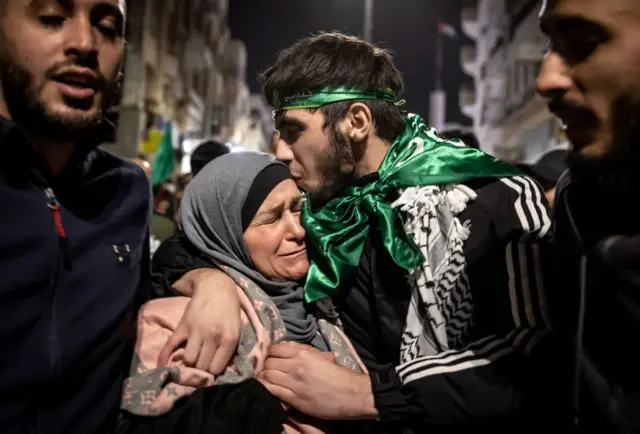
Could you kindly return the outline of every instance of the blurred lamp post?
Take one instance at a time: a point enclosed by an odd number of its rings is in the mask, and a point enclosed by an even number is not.
[[[124,67],[124,79],[122,85],[121,99],[119,109],[118,124],[116,136],[116,146],[113,152],[123,157],[131,158],[137,155],[139,146],[141,127],[143,120],[145,92],[146,71],[144,66],[143,51],[143,46],[146,10],[148,4],[147,0],[135,0],[128,3],[128,11],[127,34],[126,57]]]
[[[364,0],[364,17],[363,36],[365,40],[372,43],[373,41],[373,18],[374,4],[374,0]]]

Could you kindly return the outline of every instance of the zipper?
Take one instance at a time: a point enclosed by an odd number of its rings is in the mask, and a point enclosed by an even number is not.
[[[573,423],[575,429],[580,426],[581,399],[580,395],[581,389],[582,370],[581,359],[583,350],[584,332],[586,313],[587,281],[587,274],[588,266],[587,253],[583,251],[580,258],[579,271],[578,316],[576,322],[576,331],[574,339],[574,346],[573,375],[572,394],[571,398],[573,415]],[[584,240],[578,229],[569,205],[569,192],[568,187],[564,193],[564,199],[563,203],[567,217],[575,235],[582,249],[584,249]]]
[[[68,246],[68,241],[65,229],[63,225],[62,220],[59,201],[57,199],[54,192],[51,188],[46,188],[45,192],[48,202],[48,206],[52,211],[57,233],[64,266],[67,270],[71,268],[71,264]]]
[[[48,338],[52,380],[56,381],[60,372],[60,363],[61,357],[59,349],[56,310],[56,295],[58,283],[63,270],[70,268],[69,254],[68,253],[66,232],[63,225],[60,210],[60,205],[53,190],[47,187],[44,191],[47,198],[47,204],[53,215],[54,222],[58,243],[58,248],[56,254],[56,264],[53,276],[51,277],[49,295],[49,310]]]

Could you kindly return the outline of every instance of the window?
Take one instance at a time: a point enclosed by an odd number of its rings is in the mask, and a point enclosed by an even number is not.
[[[154,68],[150,65],[148,63],[145,67],[145,95],[148,99],[153,97],[156,76]]]
[[[193,5],[193,1],[191,0],[183,0],[182,5],[183,5],[182,14],[182,24],[185,29],[189,30],[191,26],[192,22],[191,18],[192,18]]]
[[[170,54],[174,56],[179,56],[180,50],[179,32],[178,25],[172,20],[168,20],[168,27],[166,31],[167,37],[167,49]],[[174,16],[179,11],[176,3],[170,16]]]
[[[200,12],[196,14],[195,24],[196,30],[199,32],[204,32],[206,24],[206,20],[207,14],[203,11],[198,11]]]
[[[151,8],[151,17],[150,32],[152,37],[157,39],[161,34],[161,26],[163,19],[162,9],[162,5],[160,1],[156,1]]]
[[[205,99],[206,99],[208,92],[208,84],[209,86],[208,74],[206,70],[202,70],[202,75],[200,81],[201,88],[200,89],[200,94],[204,100]]]
[[[506,71],[506,80],[505,98],[507,105],[509,105],[511,101],[512,89],[512,72],[511,67],[508,67]]]
[[[199,86],[199,74],[200,73],[196,72],[192,74],[192,80],[191,87],[194,91],[198,92]]]

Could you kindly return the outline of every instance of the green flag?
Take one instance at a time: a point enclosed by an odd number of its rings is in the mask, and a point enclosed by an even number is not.
[[[172,179],[175,161],[175,153],[172,144],[173,138],[171,121],[166,121],[165,123],[163,136],[159,146],[152,169],[152,184],[154,187],[162,183]]]

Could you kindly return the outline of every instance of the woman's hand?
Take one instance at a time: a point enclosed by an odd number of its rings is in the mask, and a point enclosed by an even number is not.
[[[198,269],[188,273],[176,283],[176,287],[189,287],[192,298],[182,318],[172,337],[168,340],[159,356],[159,366],[165,366],[168,362],[172,353],[186,341],[184,360],[186,365],[218,375],[225,370],[236,351],[242,325],[240,303],[235,282],[222,271],[214,269]]]

